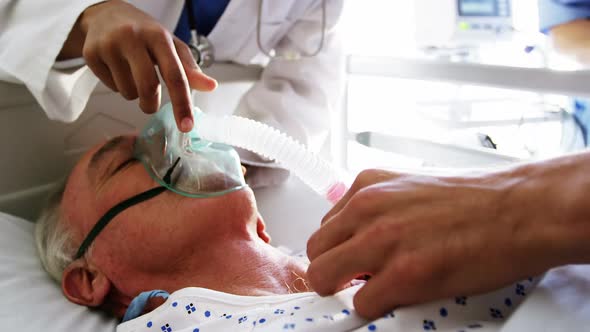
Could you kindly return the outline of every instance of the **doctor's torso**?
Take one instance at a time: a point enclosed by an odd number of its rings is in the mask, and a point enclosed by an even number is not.
[[[263,1],[262,16],[259,17],[259,0],[230,0],[223,13],[207,37],[211,42],[215,50],[215,60],[225,62],[229,61],[244,64],[262,61],[265,58],[258,46],[257,39],[257,25],[260,18],[260,44],[267,51],[273,49],[297,21],[303,18],[316,8],[322,5],[320,0],[297,0]],[[133,5],[154,17],[170,30],[174,31],[185,4],[185,0],[171,0],[167,1],[155,0],[129,0]],[[327,15],[329,21],[330,17],[330,9],[328,6]]]

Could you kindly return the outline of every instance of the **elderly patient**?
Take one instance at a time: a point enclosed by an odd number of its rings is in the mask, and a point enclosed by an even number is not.
[[[64,294],[70,301],[82,305],[102,308],[122,318],[134,298],[145,291],[162,290],[172,294],[166,301],[149,301],[143,312],[150,312],[120,325],[121,331],[176,331],[232,330],[239,326],[260,329],[310,330],[330,327],[330,330],[375,329],[381,326],[405,331],[465,327],[471,324],[486,326],[488,321],[506,317],[509,309],[502,303],[508,295],[492,295],[482,311],[468,305],[485,301],[485,296],[467,300],[463,298],[400,309],[376,321],[368,322],[354,314],[351,297],[363,285],[354,285],[333,296],[321,298],[309,290],[305,281],[306,264],[301,259],[289,256],[272,246],[263,221],[258,212],[252,191],[247,188],[216,197],[190,198],[168,191],[128,207],[114,217],[96,238],[82,257],[75,259],[77,249],[100,218],[114,206],[133,196],[159,186],[148,174],[141,162],[133,158],[134,136],[126,136],[113,139],[90,150],[76,165],[63,188],[52,197],[37,226],[36,239],[42,263],[51,276],[60,283]],[[506,288],[515,305],[520,300],[513,296],[513,288]],[[490,316],[489,308],[497,308],[497,314]],[[518,285],[523,290],[530,285],[525,282]]]

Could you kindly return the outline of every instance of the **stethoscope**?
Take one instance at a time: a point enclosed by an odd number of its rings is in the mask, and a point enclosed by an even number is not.
[[[185,4],[189,13],[189,22],[191,38],[189,44],[193,56],[200,67],[205,68],[210,67],[215,60],[215,50],[213,45],[207,37],[198,34],[195,21],[192,0],[185,0]],[[274,49],[269,50],[265,50],[261,42],[261,19],[263,12],[263,0],[259,0],[258,6],[257,25],[257,34],[256,39],[258,48],[263,54],[272,59],[293,60],[298,60],[304,57],[313,57],[318,55],[323,48],[324,44],[326,28],[326,0],[322,0],[322,13],[321,36],[317,49],[310,53],[304,53],[296,51],[287,51],[278,55]]]

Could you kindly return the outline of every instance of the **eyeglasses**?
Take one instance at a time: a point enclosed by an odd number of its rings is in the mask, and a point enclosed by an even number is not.
[[[164,186],[160,186],[146,191],[131,197],[116,205],[110,209],[104,214],[90,231],[80,246],[75,256],[75,259],[79,259],[85,254],[92,243],[95,239],[114,217],[128,208],[157,196],[168,189]],[[180,160],[180,156],[168,170],[163,178],[165,184],[170,185],[172,181],[172,174],[175,168],[178,164]]]

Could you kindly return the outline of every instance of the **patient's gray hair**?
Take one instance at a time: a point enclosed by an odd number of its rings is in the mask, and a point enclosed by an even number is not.
[[[48,197],[46,205],[37,221],[35,228],[35,239],[37,250],[41,260],[42,265],[52,278],[61,284],[62,275],[65,268],[72,262],[75,253],[71,241],[71,237],[69,232],[63,225],[62,218],[61,203],[66,186],[67,179],[64,179],[57,184],[55,188]]]

